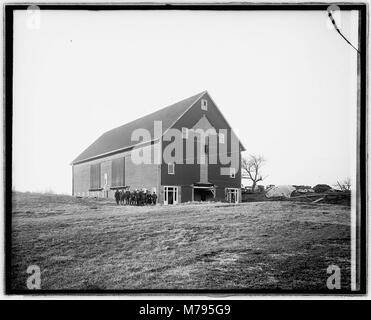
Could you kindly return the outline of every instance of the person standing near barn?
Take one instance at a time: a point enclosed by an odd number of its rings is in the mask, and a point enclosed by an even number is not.
[[[152,203],[152,197],[150,192],[148,189],[146,196],[146,205],[151,205]]]
[[[121,204],[120,203],[120,193],[118,189],[117,188],[114,195],[117,205]]]
[[[125,204],[127,205],[131,204],[130,203],[131,194],[129,189],[128,188],[125,192]]]
[[[123,189],[121,190],[120,191],[120,204],[123,205],[125,204],[125,193]]]
[[[135,189],[132,196],[133,204],[134,205],[138,205],[138,189]]]
[[[138,195],[138,201],[137,205],[141,206],[145,203],[143,203],[144,196],[143,189],[140,189]]]
[[[157,197],[157,195],[154,190],[153,193],[151,197],[152,199],[152,204],[155,205],[156,205]]]

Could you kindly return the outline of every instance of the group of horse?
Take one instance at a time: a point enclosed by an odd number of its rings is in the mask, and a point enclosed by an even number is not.
[[[116,201],[117,205],[135,205],[139,206],[146,205],[156,205],[157,199],[157,195],[154,191],[151,195],[150,191],[142,190],[144,189],[139,190],[137,189],[132,191],[128,190],[119,190],[117,189],[114,196]]]

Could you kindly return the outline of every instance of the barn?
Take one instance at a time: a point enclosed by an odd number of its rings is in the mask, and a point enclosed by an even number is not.
[[[116,189],[127,190],[143,189],[157,194],[159,203],[166,205],[192,201],[217,201],[240,202],[241,196],[241,154],[245,149],[208,92],[205,91],[109,131],[103,134],[72,161],[72,195],[79,197],[113,197]]]

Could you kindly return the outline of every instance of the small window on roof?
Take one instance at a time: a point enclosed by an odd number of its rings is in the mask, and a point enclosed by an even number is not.
[[[183,127],[182,130],[182,138],[184,139],[188,139],[188,128]]]
[[[231,178],[235,178],[236,172],[235,168],[230,168],[230,176]]]
[[[175,171],[174,164],[175,163],[168,163],[168,174],[172,174],[173,175]]]
[[[207,100],[206,99],[202,99],[201,102],[201,109],[205,111],[207,111]]]

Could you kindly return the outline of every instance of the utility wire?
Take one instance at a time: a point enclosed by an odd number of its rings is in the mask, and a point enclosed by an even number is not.
[[[337,25],[333,16],[332,17],[332,13],[329,11],[328,10],[328,15],[331,21],[334,26],[335,30],[339,33],[344,40],[360,54],[360,51],[352,45],[352,44],[341,32],[337,26]]]

